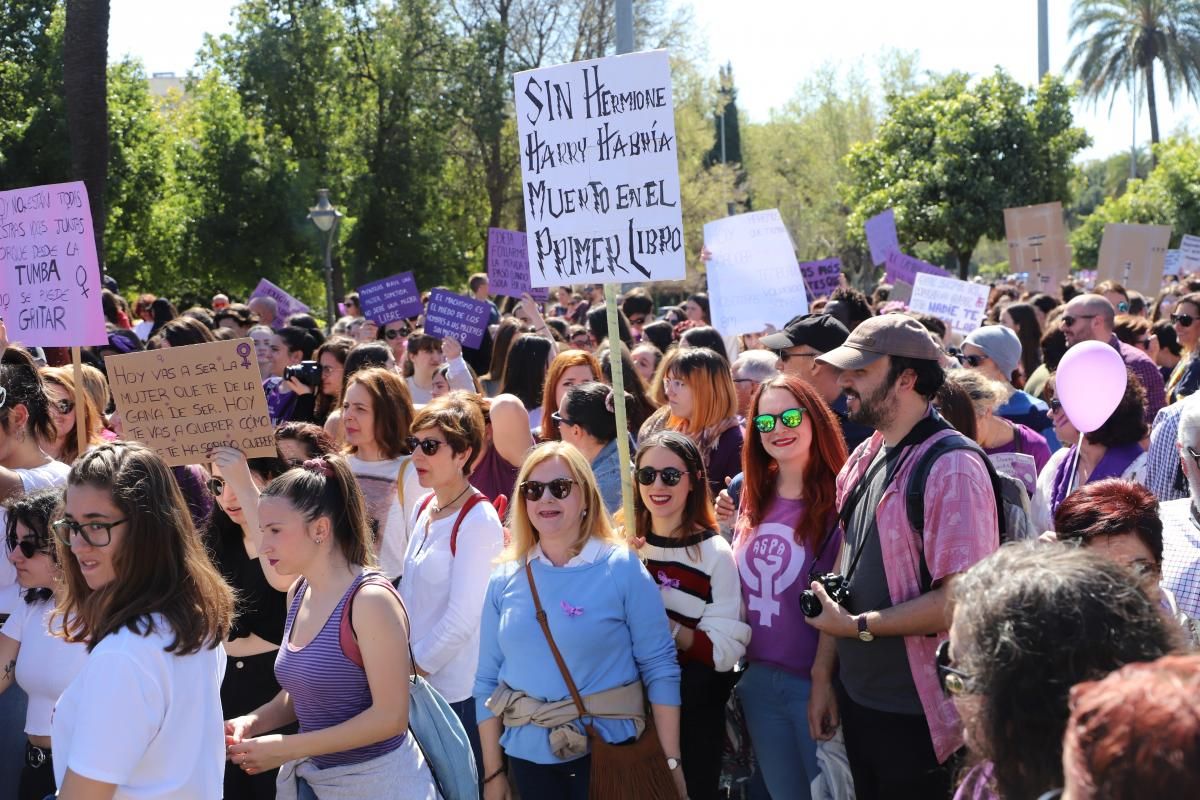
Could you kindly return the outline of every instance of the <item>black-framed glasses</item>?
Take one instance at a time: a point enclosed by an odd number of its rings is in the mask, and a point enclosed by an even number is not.
[[[213,496],[218,497],[222,496],[225,488],[226,482],[223,478],[213,476],[209,478],[206,483],[208,489]]]
[[[673,487],[678,485],[686,473],[674,467],[659,469],[647,466],[637,469],[634,474],[638,483],[644,486],[652,486],[660,475],[664,486]]]
[[[127,519],[110,522],[87,521],[81,524],[71,519],[60,519],[50,524],[58,540],[68,547],[71,545],[73,535],[78,535],[91,547],[104,547],[111,543],[111,534],[112,528],[125,523]]]
[[[581,423],[566,417],[563,417],[559,412],[552,412],[551,417],[558,426],[566,425],[577,426]]]
[[[794,358],[815,358],[822,354],[818,353],[810,353],[806,352],[802,353],[792,353],[785,350],[777,350],[772,352],[774,352],[781,362],[786,364],[789,359]]]
[[[951,666],[950,643],[948,639],[943,641],[938,645],[935,656],[935,660],[940,687],[947,696],[959,696],[970,693],[972,680],[971,676]]]
[[[1191,326],[1195,320],[1193,316],[1186,314],[1181,314],[1173,313],[1170,318],[1173,323],[1177,324],[1182,328],[1187,328]]]
[[[49,542],[39,542],[35,539],[31,538],[17,538],[16,531],[9,532],[6,538],[7,549],[10,553],[14,551],[19,550],[25,559],[31,559],[40,553],[49,555]]]
[[[73,402],[67,399],[51,400],[50,402],[50,406],[61,414],[66,415],[72,413],[74,410],[75,406]]]
[[[800,426],[803,420],[804,408],[798,407],[783,411],[779,414],[759,414],[752,419],[757,431],[761,433],[770,433],[776,429],[776,419],[786,428],[795,428]]]
[[[1065,327],[1073,327],[1076,321],[1080,319],[1092,319],[1099,316],[1095,314],[1085,315],[1066,315],[1064,314],[1061,319],[1062,322]]]
[[[988,357],[985,355],[969,355],[960,352],[956,354],[956,356],[960,363],[966,364],[969,368],[978,368]]]
[[[406,440],[406,444],[411,452],[415,452],[418,448],[427,456],[435,456],[441,446],[448,443],[441,440],[431,438],[421,439],[415,436],[409,436]]]
[[[1056,413],[1063,408],[1062,402],[1057,398],[1053,398],[1055,399],[1050,400],[1048,404],[1050,413]]]
[[[546,490],[549,489],[551,495],[557,499],[564,499],[569,496],[575,481],[569,478],[559,478],[548,482],[528,480],[521,483],[519,488],[526,500],[535,502],[541,500]]]

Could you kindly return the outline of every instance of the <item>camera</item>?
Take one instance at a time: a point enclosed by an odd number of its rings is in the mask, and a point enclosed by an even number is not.
[[[815,581],[819,582],[833,601],[844,607],[850,598],[850,591],[847,578],[841,574],[829,573],[824,575],[812,577],[810,582]],[[822,612],[822,603],[812,589],[801,592],[799,603],[802,612],[805,616],[811,618],[819,616]]]
[[[285,382],[294,378],[304,385],[314,389],[319,387],[321,380],[321,367],[317,361],[303,361],[296,365],[285,367],[282,378]]]

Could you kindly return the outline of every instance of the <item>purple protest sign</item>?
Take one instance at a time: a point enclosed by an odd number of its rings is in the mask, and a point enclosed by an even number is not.
[[[365,317],[380,325],[385,325],[394,321],[418,316],[422,311],[421,300],[413,272],[408,271],[366,284],[358,288],[361,309]]]
[[[264,296],[273,298],[277,303],[276,324],[281,325],[291,314],[310,313],[311,309],[305,304],[265,278],[262,278],[249,298]]]
[[[0,311],[6,319],[9,339],[28,346],[87,346],[107,343],[101,297],[102,287],[88,196],[83,182],[69,182],[0,192]]]
[[[885,280],[892,283],[901,281],[915,286],[916,274],[930,274],[950,278],[955,277],[944,269],[898,251],[894,251],[886,257]]]
[[[803,262],[799,264],[810,298],[814,300],[820,297],[828,297],[840,285],[841,267],[840,259],[836,258],[819,261]]]
[[[527,243],[527,235],[523,232],[492,228],[488,228],[488,251],[487,272],[489,280],[489,292],[494,295],[519,298],[525,293],[529,293],[536,302],[544,302],[548,301],[549,291],[547,287],[531,288]]]
[[[877,265],[883,264],[891,252],[896,252],[900,251],[894,213],[892,208],[866,220],[864,227],[873,263]]]
[[[431,292],[425,315],[425,332],[439,337],[454,336],[465,348],[479,348],[489,320],[490,307],[487,302],[457,294],[436,287]]]

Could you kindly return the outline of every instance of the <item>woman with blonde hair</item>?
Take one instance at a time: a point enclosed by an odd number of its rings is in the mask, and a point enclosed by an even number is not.
[[[46,439],[41,443],[44,450],[62,463],[70,465],[81,455],[76,430],[76,385],[72,369],[64,367],[48,367],[41,370],[49,405],[49,412],[54,424],[56,434],[53,440]],[[103,443],[103,419],[89,393],[85,390],[84,395],[85,409],[83,415],[86,433],[85,439],[88,449]]]
[[[572,349],[558,354],[551,363],[545,381],[543,393],[540,439],[544,441],[560,440],[559,424],[553,417],[558,411],[567,392],[573,386],[602,380],[600,365],[595,356],[582,350]]]
[[[710,489],[714,497],[725,487],[725,478],[732,478],[741,471],[742,430],[737,413],[737,396],[728,362],[723,356],[704,348],[682,350],[670,363],[664,384],[670,411],[665,427],[686,434],[695,442],[703,457]]]
[[[686,796],[680,758],[679,729],[680,673],[659,587],[614,530],[586,460],[573,446],[560,442],[546,442],[534,449],[523,463],[518,479],[519,495],[509,512],[512,542],[490,580],[483,610],[479,663],[474,688],[483,754],[484,797],[488,800],[509,798],[502,757],[507,754],[515,783],[523,798],[586,798],[592,776],[587,729],[609,744],[656,735],[679,797]],[[644,788],[642,774],[632,770],[621,775],[602,773],[605,780],[626,789]],[[647,718],[643,691],[650,700],[654,729]],[[580,707],[604,714],[584,718]],[[561,652],[562,667],[551,656],[552,648]]]

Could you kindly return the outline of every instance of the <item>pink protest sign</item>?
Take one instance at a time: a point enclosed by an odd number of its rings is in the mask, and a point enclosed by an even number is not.
[[[450,336],[456,337],[465,348],[479,348],[489,321],[490,307],[487,302],[459,295],[436,287],[431,292],[426,310],[425,331],[432,335],[441,337]]]
[[[804,262],[799,264],[810,298],[828,297],[840,285],[841,265],[840,259],[834,258],[820,261]]]
[[[87,191],[83,182],[76,181],[0,192],[0,314],[4,316],[11,341],[30,346],[91,346],[108,342],[101,302],[102,287]]]
[[[533,288],[531,284],[528,257],[527,235],[523,232],[492,228],[488,228],[487,271],[489,282],[489,294],[519,298],[525,293],[529,293],[536,302],[544,302],[548,299],[549,291],[548,287]]]
[[[885,279],[890,282],[902,281],[911,285],[915,285],[917,274],[929,274],[949,278],[953,277],[949,272],[942,268],[898,251],[894,251],[886,257]]]
[[[900,250],[894,212],[891,208],[865,221],[864,227],[873,263],[878,266],[886,261],[889,254]]]

